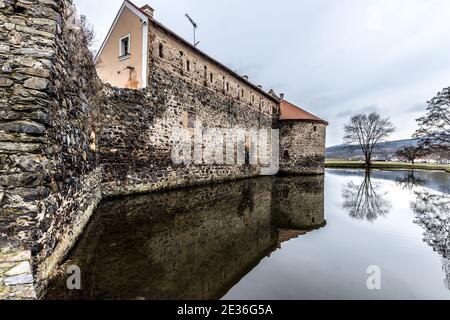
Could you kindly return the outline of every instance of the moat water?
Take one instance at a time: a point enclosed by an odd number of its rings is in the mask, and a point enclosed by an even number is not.
[[[106,201],[101,204],[84,234],[49,290],[47,299],[450,299],[450,175],[442,172],[390,172],[374,171],[367,177],[364,171],[350,170],[328,170],[325,176],[263,178]],[[67,275],[63,272],[69,265],[78,265],[81,271],[81,290],[68,290],[66,284]]]

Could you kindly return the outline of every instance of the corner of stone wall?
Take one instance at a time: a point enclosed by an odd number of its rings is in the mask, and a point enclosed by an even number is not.
[[[326,130],[326,125],[320,123],[296,121],[280,121],[280,174],[322,175],[325,173],[325,152]]]
[[[98,113],[92,101],[101,84],[97,76],[83,27],[73,14],[74,10],[71,0],[32,1],[16,0],[0,0],[0,299],[32,299],[41,291],[53,269],[64,257],[82,231],[100,198],[100,176],[96,158],[97,133],[95,124]]]

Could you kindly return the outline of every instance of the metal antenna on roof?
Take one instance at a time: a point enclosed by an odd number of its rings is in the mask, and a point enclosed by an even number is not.
[[[201,42],[196,42],[196,30],[198,26],[196,22],[187,14],[185,14],[185,15],[191,24],[192,24],[193,28],[194,41],[193,43],[195,47]]]

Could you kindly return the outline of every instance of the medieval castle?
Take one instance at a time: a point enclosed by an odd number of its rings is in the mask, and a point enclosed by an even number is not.
[[[71,22],[72,0],[0,0],[0,268],[0,299],[15,298],[32,298],[42,293],[51,275],[81,234],[101,198],[260,176],[261,166],[253,163],[176,165],[171,159],[174,142],[171,134],[174,127],[192,128],[196,123],[204,127],[227,129],[231,128],[279,130],[279,172],[299,174],[323,174],[324,163],[326,122],[286,101],[283,95],[277,96],[273,90],[267,92],[204,53],[155,20],[151,6],[137,7],[129,1],[124,2],[95,60],[88,49],[86,33]]]

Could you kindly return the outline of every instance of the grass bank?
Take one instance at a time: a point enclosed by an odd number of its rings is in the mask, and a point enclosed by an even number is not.
[[[419,170],[436,170],[445,171],[450,173],[450,165],[440,164],[428,164],[420,163],[414,164],[402,162],[372,162],[372,169],[397,170],[410,170],[414,169]],[[355,161],[337,160],[327,159],[325,163],[325,168],[337,168],[360,169],[365,169],[365,163],[361,161]]]

